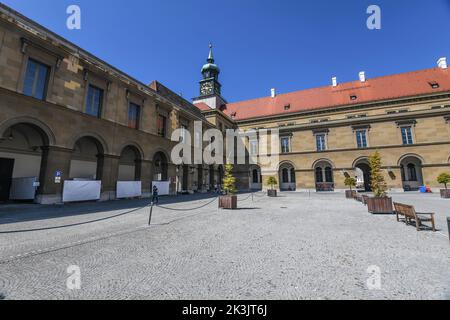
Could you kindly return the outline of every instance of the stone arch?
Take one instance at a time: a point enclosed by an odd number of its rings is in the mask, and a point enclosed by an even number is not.
[[[145,159],[145,155],[143,150],[139,144],[133,141],[128,141],[124,143],[118,148],[118,154],[121,154],[124,150],[125,148],[129,147],[133,147],[138,153],[138,155],[141,160]]]
[[[154,181],[167,181],[168,179],[168,167],[169,161],[166,154],[162,151],[161,151],[154,153],[153,159],[153,163]]]
[[[333,163],[329,160],[324,158],[315,161],[313,167],[316,186],[316,191],[319,192],[330,191],[334,191],[334,175],[333,171],[335,167]]]
[[[158,153],[162,153],[166,157],[168,165],[170,162],[171,164],[171,156],[169,152],[163,148],[159,147],[152,149],[152,151],[149,156],[151,160],[152,159],[153,160]]]
[[[423,173],[422,169],[424,162],[423,158],[415,154],[406,154],[400,158],[399,163],[400,168],[401,172],[402,184],[405,191],[417,191],[420,187],[424,185],[423,177]]]
[[[28,124],[34,126],[44,133],[47,140],[45,144],[52,146],[56,144],[56,139],[52,129],[40,120],[30,117],[18,117],[7,120],[0,124],[0,137],[2,137],[8,129],[15,125],[20,124]]]
[[[73,150],[70,165],[69,177],[72,179],[95,180],[102,180],[104,169],[104,159],[106,148],[105,144],[97,136],[90,133],[85,134],[80,134],[77,139],[73,143]]]
[[[416,158],[420,160],[422,164],[424,164],[426,163],[425,159],[421,156],[417,154],[413,153],[409,153],[400,157],[397,164],[399,165],[397,166],[401,166],[401,164],[406,158],[411,157]],[[450,161],[450,158],[449,159]]]
[[[371,175],[371,170],[370,165],[369,158],[365,156],[357,158],[353,163],[352,166],[353,170],[354,168],[356,178],[357,180],[357,186],[355,187],[361,191],[369,192],[372,191],[371,180],[372,182]]]
[[[252,190],[261,190],[262,188],[262,171],[260,166],[255,164],[254,164],[249,167],[249,189]]]
[[[103,154],[109,154],[109,150],[108,145],[106,141],[103,137],[98,134],[94,132],[86,132],[75,135],[72,139],[71,139],[69,144],[70,148],[74,149],[76,144],[80,139],[85,138],[93,138],[97,143],[99,147],[100,147]]]
[[[127,144],[121,149],[120,156],[119,164],[118,181],[141,181],[141,171],[143,156],[142,152],[139,147],[134,144]]]
[[[296,169],[294,165],[291,161],[284,161],[280,163],[278,170],[278,175],[280,190],[283,191],[295,191],[296,189]]]
[[[321,158],[313,162],[312,167],[312,169],[315,169],[318,164],[322,162],[328,162],[334,170],[336,168],[335,163],[330,160],[326,158]]]
[[[277,170],[281,170],[279,169],[284,165],[288,165],[292,166],[296,171],[297,169],[296,165],[291,161],[289,160],[283,160],[285,161],[281,161],[278,165]]]
[[[38,121],[33,121],[26,117],[12,119],[12,120],[2,123],[0,127],[1,132],[0,137],[0,166],[2,173],[0,177],[0,202],[4,201],[27,200],[35,200],[36,189],[31,183],[40,180],[46,171],[49,144],[55,142],[53,134],[48,127]]]

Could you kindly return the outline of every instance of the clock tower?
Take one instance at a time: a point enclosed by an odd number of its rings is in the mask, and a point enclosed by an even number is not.
[[[219,67],[215,63],[213,53],[212,46],[210,43],[209,48],[210,48],[209,53],[206,64],[202,68],[201,72],[204,78],[200,82],[200,96],[193,99],[194,104],[201,102],[207,104],[210,108],[215,109],[219,109],[223,105],[227,103],[225,99],[221,95],[221,85],[218,78],[219,78],[220,71]]]

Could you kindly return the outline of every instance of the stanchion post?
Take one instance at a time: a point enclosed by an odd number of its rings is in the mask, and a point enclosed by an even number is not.
[[[148,225],[149,226],[151,225],[152,215],[154,205],[152,201],[150,208],[149,218]]]
[[[252,202],[254,202],[254,193],[252,192],[251,196],[252,194]]]
[[[448,228],[449,236],[449,240],[450,238],[450,218],[447,218]]]

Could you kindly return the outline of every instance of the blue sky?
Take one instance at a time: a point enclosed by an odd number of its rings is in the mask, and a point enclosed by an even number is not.
[[[155,78],[188,99],[198,95],[198,82],[201,78],[200,70],[207,56],[209,41],[214,44],[216,62],[222,70],[220,80],[223,86],[223,95],[230,102],[270,95],[270,88],[275,87],[280,93],[327,85],[331,82],[331,76],[337,75],[339,82],[357,80],[358,72],[364,70],[369,78],[384,75],[434,67],[438,58],[442,56],[450,56],[450,0],[423,1],[419,0],[356,0],[334,1],[316,0],[312,1],[264,0],[95,0],[1,0],[6,4],[143,82],[148,84]],[[66,7],[72,4],[80,5],[82,12],[82,30],[68,30],[66,26]],[[366,10],[370,4],[380,5],[382,12],[382,30],[369,30],[366,26],[367,15]]]

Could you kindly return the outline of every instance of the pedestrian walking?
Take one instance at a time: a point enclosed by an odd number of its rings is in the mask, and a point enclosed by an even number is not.
[[[159,191],[156,185],[154,187],[153,185],[152,196],[152,204],[158,204],[159,202],[159,197],[158,193]]]

